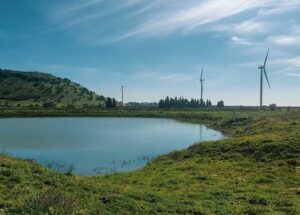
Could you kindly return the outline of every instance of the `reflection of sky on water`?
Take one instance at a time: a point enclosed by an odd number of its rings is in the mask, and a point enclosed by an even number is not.
[[[60,170],[59,166],[62,165],[66,166],[73,165],[75,169],[75,173],[84,175],[93,174],[93,170],[110,171],[110,170],[123,171],[127,171],[139,168],[145,165],[149,160],[158,155],[185,148],[198,141],[213,140],[220,139],[222,134],[203,125],[183,123],[174,120],[164,119],[124,118],[27,118],[23,119],[0,119],[0,149],[4,150],[11,155],[24,158],[34,159],[43,164],[52,166],[52,168]]]

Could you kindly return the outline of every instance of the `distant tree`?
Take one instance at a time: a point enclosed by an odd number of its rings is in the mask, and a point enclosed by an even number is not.
[[[67,103],[67,107],[70,109],[74,109],[76,107],[74,103],[73,102],[68,104]]]
[[[200,99],[200,107],[205,107],[205,103],[203,99]]]
[[[96,100],[101,101],[105,101],[105,97],[101,95],[99,97],[97,94],[96,99]]]
[[[64,78],[63,81],[64,83],[68,84],[72,83],[70,82],[72,81],[67,78]]]
[[[10,94],[10,92],[8,90],[4,90],[2,93],[3,96],[6,96]]]
[[[167,96],[165,100],[165,108],[169,108],[171,106],[171,102],[169,97]]]
[[[113,97],[113,99],[109,97],[107,97],[105,102],[106,108],[115,108],[116,106],[116,101]]]
[[[100,101],[97,106],[98,108],[102,108],[103,106],[103,105]]]
[[[212,105],[211,101],[208,99],[207,100],[205,106],[207,107],[211,107]]]
[[[105,104],[107,108],[111,108],[112,106],[112,101],[110,97],[106,98]]]
[[[43,108],[51,108],[55,107],[55,106],[54,102],[51,101],[47,101],[43,103]]]
[[[84,108],[89,108],[93,106],[87,103],[85,103],[81,106]]]
[[[277,106],[276,104],[270,104],[269,107],[271,110],[275,110]]]
[[[159,109],[160,108],[164,108],[165,107],[165,103],[163,99],[160,99],[159,103],[158,104]]]
[[[217,107],[220,108],[224,107],[224,102],[225,101],[221,100],[217,102]]]
[[[112,100],[112,107],[115,108],[116,108],[116,101],[114,97]]]
[[[56,90],[55,88],[56,92],[56,94],[59,94],[63,92],[64,90],[64,88],[60,86],[56,86]]]
[[[206,104],[203,100],[199,100],[191,98],[190,100],[186,99],[183,97],[179,97],[171,98],[167,96],[165,99],[160,99],[158,103],[158,107],[161,108],[193,108],[204,107],[207,105],[208,107],[212,105],[210,100],[207,100]]]

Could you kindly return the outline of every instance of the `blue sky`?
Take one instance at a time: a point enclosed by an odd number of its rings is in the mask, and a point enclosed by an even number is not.
[[[17,0],[0,0],[0,67],[4,68],[31,71],[42,71],[69,78],[100,94],[120,99],[120,84],[128,85],[125,96],[125,101],[156,101],[168,95],[198,98],[200,94],[199,78],[202,64],[205,68],[204,97],[209,98],[215,103],[222,98],[229,105],[259,105],[259,76],[258,65],[263,63],[267,49],[271,48],[267,68],[271,87],[270,91],[264,81],[264,104],[276,103],[278,105],[300,105],[300,0],[184,0]]]

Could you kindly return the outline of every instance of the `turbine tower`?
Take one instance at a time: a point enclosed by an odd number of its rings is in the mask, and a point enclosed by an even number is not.
[[[127,86],[121,85],[122,99],[122,107],[124,107],[124,88],[128,87]]]
[[[203,101],[203,85],[204,79],[203,79],[204,65],[202,68],[201,77],[200,75],[200,80],[199,80],[201,84],[201,98],[200,102]]]
[[[268,58],[269,50],[270,49],[268,49],[265,59],[264,63],[263,65],[259,65],[258,69],[260,69],[260,107],[264,106],[263,105],[263,75],[264,75],[267,81],[269,88],[270,90],[270,86],[266,70],[266,63]]]

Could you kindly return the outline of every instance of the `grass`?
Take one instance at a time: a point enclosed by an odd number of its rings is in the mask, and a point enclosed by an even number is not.
[[[62,108],[67,107],[77,108],[88,107],[104,107],[104,97],[98,95],[84,87],[65,78],[60,78],[50,74],[38,72],[22,72],[7,70],[0,70],[0,108],[16,108],[20,109],[29,108],[54,107]]]
[[[193,122],[204,122],[209,126],[227,133],[229,137],[223,140],[207,142],[193,145],[187,149],[180,151],[175,151],[157,158],[141,169],[132,172],[93,177],[60,174],[39,165],[34,162],[11,158],[6,155],[0,155],[0,213],[25,214],[300,214],[300,111],[234,111],[158,110],[117,110],[113,111],[99,110],[57,110],[28,110],[20,111],[8,110],[0,112],[2,117],[31,116],[100,116],[161,117]]]

